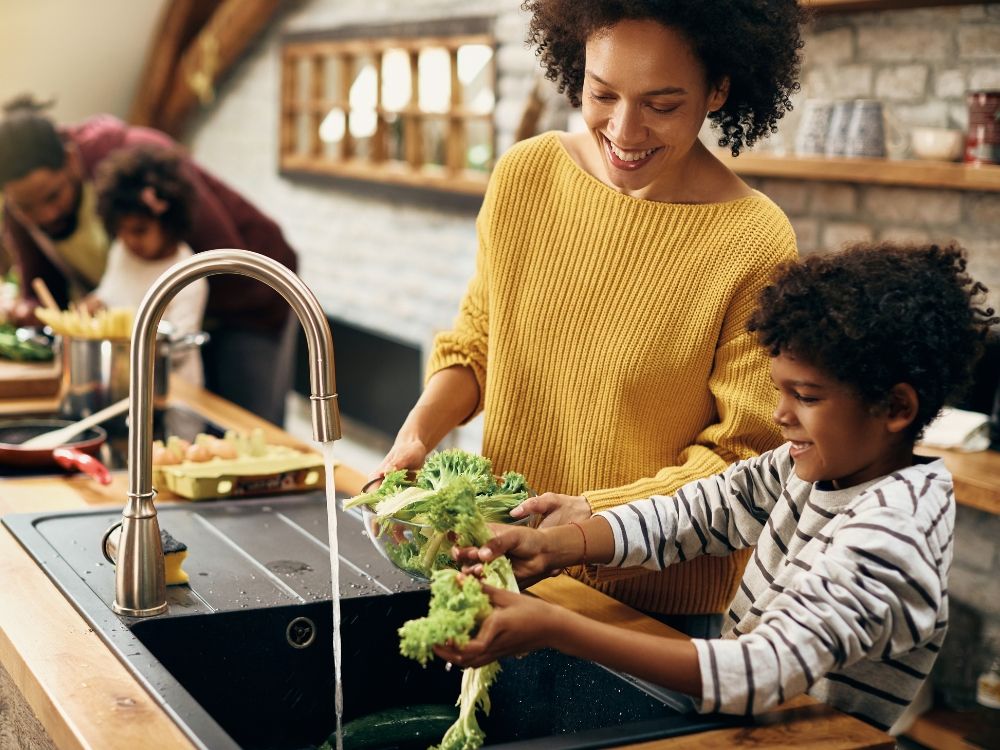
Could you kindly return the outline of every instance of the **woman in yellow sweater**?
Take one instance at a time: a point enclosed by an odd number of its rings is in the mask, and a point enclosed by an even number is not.
[[[450,430],[485,409],[483,450],[498,471],[517,470],[542,494],[528,509],[548,513],[547,521],[564,523],[637,498],[669,494],[682,485],[776,446],[780,440],[769,417],[775,402],[765,357],[745,330],[746,320],[773,267],[796,254],[793,230],[779,208],[732,173],[697,138],[707,116],[722,131],[718,143],[735,153],[769,133],[788,107],[799,69],[800,11],[795,0],[676,0],[667,3],[620,0],[528,0],[523,6],[532,13],[531,35],[547,73],[582,111],[587,131],[573,134],[551,132],[517,144],[498,161],[477,221],[478,263],[453,330],[437,336],[424,391],[379,469],[417,467]],[[588,580],[592,585],[644,611],[660,615],[720,613],[736,591],[745,557],[701,558],[658,573],[623,571]]]

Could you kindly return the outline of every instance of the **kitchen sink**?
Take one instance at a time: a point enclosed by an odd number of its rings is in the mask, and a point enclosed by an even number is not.
[[[161,526],[190,547],[184,564],[192,585],[168,588],[169,613],[146,619],[122,617],[111,612],[115,576],[98,549],[103,531],[121,515],[113,510],[6,515],[1,520],[197,747],[210,749],[297,750],[316,747],[335,726],[332,627],[325,496],[318,493],[231,501],[159,505]],[[690,699],[554,651],[541,651],[521,659],[504,659],[502,672],[491,690],[493,714],[481,721],[489,747],[525,750],[574,750],[615,746],[732,725],[731,718],[693,714]],[[459,693],[460,673],[435,662],[425,668],[399,655],[397,630],[403,622],[426,613],[429,591],[390,566],[365,538],[359,514],[339,511],[344,703],[344,721],[381,710],[423,704],[453,704]]]

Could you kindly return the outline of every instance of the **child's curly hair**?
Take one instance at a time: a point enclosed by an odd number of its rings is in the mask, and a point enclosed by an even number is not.
[[[902,246],[886,244],[858,244],[838,253],[815,255],[782,266],[773,283],[761,292],[757,308],[746,325],[773,357],[787,351],[855,389],[863,402],[875,408],[886,408],[891,387],[902,382],[913,386],[920,403],[909,433],[915,440],[944,404],[946,399],[967,385],[989,327],[999,321],[992,308],[980,307],[986,288],[966,274],[966,253],[956,245]]]
[[[525,0],[521,7],[532,14],[527,42],[535,45],[548,79],[557,83],[559,92],[565,92],[573,106],[580,107],[585,71],[585,44],[591,35],[625,20],[651,20],[677,30],[689,41],[705,69],[708,82],[719,83],[727,75],[730,80],[729,96],[722,107],[708,116],[723,132],[718,142],[737,156],[742,148],[777,130],[777,123],[792,106],[789,95],[799,90],[802,41],[799,28],[807,16],[796,0],[552,0]]]
[[[115,235],[122,217],[139,216],[156,220],[168,238],[174,241],[182,240],[191,225],[194,195],[194,189],[186,172],[180,153],[172,148],[145,145],[116,151],[101,163],[95,179],[97,194],[97,211],[110,234]]]

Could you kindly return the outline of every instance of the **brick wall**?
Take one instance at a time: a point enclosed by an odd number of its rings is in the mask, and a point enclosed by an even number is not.
[[[496,14],[499,43],[497,125],[500,151],[509,145],[537,67],[533,54],[523,46],[525,20],[515,0],[313,0],[296,4],[276,30],[266,35],[220,91],[216,105],[195,123],[188,142],[199,161],[234,184],[277,217],[300,254],[302,275],[331,315],[426,348],[436,331],[449,326],[475,263],[474,214],[361,196],[349,189],[290,181],[277,175],[279,31],[322,28],[357,23],[429,19],[452,15]],[[800,104],[807,96],[883,99],[899,133],[914,125],[965,127],[965,90],[1000,88],[1000,3],[957,7],[834,15],[818,18],[808,33]],[[803,253],[864,239],[959,240],[972,252],[972,272],[1000,292],[1000,194],[777,180],[751,180],[752,184],[775,199],[793,221]],[[951,585],[955,612],[953,631],[940,661],[940,681],[952,703],[968,702],[972,681],[989,653],[1000,654],[1000,551],[1000,519],[960,507],[956,537],[957,554]],[[790,149],[800,108],[789,115],[767,147],[774,150]],[[475,448],[479,443],[475,426],[461,435],[460,444]],[[561,127],[565,111],[555,106],[546,126]]]
[[[951,7],[825,15],[815,18],[806,37],[801,92],[793,100],[800,105],[807,97],[882,99],[889,120],[891,157],[909,156],[908,130],[920,126],[965,128],[967,124],[966,91],[1000,88],[1000,3]],[[783,207],[794,225],[801,252],[838,248],[847,242],[863,240],[940,241],[957,240],[970,251],[972,272],[992,289],[991,303],[1000,308],[1000,193],[991,193],[765,179],[749,181]],[[782,123],[778,134],[760,147],[760,151],[791,152],[802,106],[798,106]]]

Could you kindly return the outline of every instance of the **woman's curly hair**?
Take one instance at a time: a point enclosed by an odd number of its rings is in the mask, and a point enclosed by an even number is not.
[[[708,82],[715,84],[728,76],[731,84],[725,105],[708,116],[721,130],[720,146],[729,147],[733,155],[777,130],[777,123],[792,106],[789,96],[798,90],[802,42],[799,29],[806,16],[796,0],[560,0],[525,0],[521,7],[532,14],[527,42],[535,46],[548,79],[557,83],[559,92],[566,93],[573,106],[580,107],[585,71],[585,44],[591,35],[625,20],[652,20],[676,30],[688,40],[705,69]]]
[[[915,440],[950,397],[966,386],[990,325],[1000,322],[992,309],[981,306],[987,289],[968,275],[966,253],[956,245],[902,246],[888,243],[855,245],[839,253],[814,255],[781,267],[773,283],[761,292],[757,308],[746,325],[773,357],[784,351],[802,359],[853,388],[864,403],[879,410],[887,407],[891,388],[900,382],[912,385],[919,399],[918,411],[909,431]]]
[[[139,216],[157,221],[165,235],[173,241],[181,241],[191,226],[194,196],[194,189],[188,176],[180,153],[175,149],[160,146],[144,145],[115,151],[100,164],[95,181],[97,193],[97,211],[110,234],[116,234],[122,217]]]

